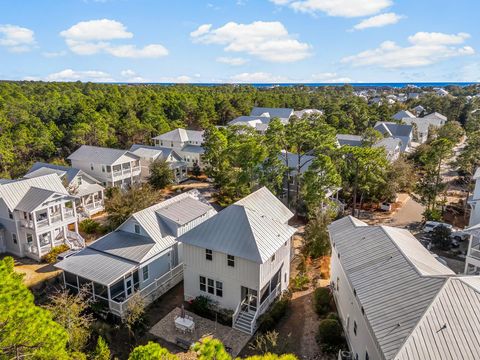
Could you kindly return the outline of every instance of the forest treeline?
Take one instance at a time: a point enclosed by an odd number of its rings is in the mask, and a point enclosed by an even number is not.
[[[347,85],[315,88],[302,86],[278,87],[270,89],[231,85],[211,86],[177,85],[172,86],[152,85],[127,85],[79,83],[11,82],[0,82],[0,177],[21,177],[34,161],[63,162],[66,157],[81,144],[126,148],[135,143],[149,143],[152,137],[180,126],[191,128],[205,128],[209,125],[224,125],[235,117],[248,114],[253,106],[276,107],[290,107],[296,109],[314,108],[324,110],[326,123],[343,133],[361,133],[377,121],[390,119],[391,115],[406,105],[392,105],[370,106],[362,99],[353,94],[353,87]],[[460,96],[451,101],[439,97],[423,98],[422,103],[428,110],[433,109],[462,122],[467,113],[464,97]]]

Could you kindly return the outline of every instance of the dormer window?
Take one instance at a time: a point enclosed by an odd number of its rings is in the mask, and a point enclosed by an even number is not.
[[[135,224],[134,226],[134,230],[136,234],[140,234],[140,226],[139,224]]]
[[[227,265],[231,267],[234,267],[235,265],[235,257],[232,255],[227,255]]]

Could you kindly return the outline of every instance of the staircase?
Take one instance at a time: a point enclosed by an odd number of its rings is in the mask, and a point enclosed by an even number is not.
[[[251,335],[253,333],[255,317],[255,313],[251,312],[244,311],[240,311],[234,321],[233,328]]]
[[[66,233],[66,237],[65,241],[70,248],[75,250],[79,250],[85,247],[85,241],[82,236],[75,232],[67,230]]]

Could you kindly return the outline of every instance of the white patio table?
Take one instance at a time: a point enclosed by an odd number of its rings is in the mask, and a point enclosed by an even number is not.
[[[192,318],[183,317],[179,316],[175,318],[175,327],[180,330],[183,331],[187,331],[192,332],[195,328],[195,324]]]

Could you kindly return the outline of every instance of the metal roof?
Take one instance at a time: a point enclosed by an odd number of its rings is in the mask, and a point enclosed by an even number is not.
[[[375,130],[379,131],[383,134],[388,133],[392,136],[395,137],[410,136],[413,130],[413,126],[411,125],[401,124],[390,122],[377,122],[374,127]]]
[[[75,192],[75,195],[81,197],[91,194],[99,192],[104,190],[104,187],[96,183],[90,183],[82,182],[82,184],[78,186],[78,187]]]
[[[185,197],[181,199],[168,205],[162,207],[157,210],[156,209],[156,213],[165,218],[176,223],[181,226],[196,219],[201,216],[205,215],[211,208],[211,206],[207,204],[201,202],[191,197]]]
[[[49,174],[57,174],[60,178],[64,178],[69,186],[77,176],[81,176],[83,179],[87,179],[94,183],[99,183],[99,181],[95,179],[81,170],[76,168],[71,167],[52,164],[40,162],[36,162],[29,170],[25,176],[24,174],[24,178],[31,178]]]
[[[290,174],[296,174],[298,163],[300,160],[300,173],[302,174],[307,171],[310,165],[315,158],[314,156],[308,155],[303,155],[299,158],[299,154],[289,152],[285,152],[285,150],[282,150],[278,157],[283,163],[291,169]]]
[[[294,111],[293,109],[289,108],[276,108],[258,107],[254,107],[251,111],[250,116],[260,116],[264,115],[268,116],[272,118],[289,119],[292,115]]]
[[[415,116],[410,111],[406,110],[401,110],[392,116],[393,119],[397,120],[401,120],[405,118],[414,118]]]
[[[446,359],[471,360],[478,359],[480,352],[480,276],[449,278],[395,357],[395,360],[431,360]]]
[[[72,160],[92,162],[99,164],[112,165],[123,156],[128,156],[135,160],[141,159],[140,157],[126,150],[117,149],[85,145],[83,145],[66,159]]]
[[[359,220],[345,218],[334,222],[329,226],[331,240],[340,256],[340,262],[352,287],[355,291],[359,305],[364,308],[365,317],[381,351],[387,359],[393,359],[418,323],[449,277],[454,276],[452,271],[437,261],[408,231],[384,226],[368,226],[364,223],[359,226]]]
[[[10,211],[13,211],[30,189],[33,187],[41,189],[49,190],[53,192],[69,196],[69,195],[57,174],[52,174],[46,175],[28,179],[21,179],[2,184],[0,186],[0,196],[5,202]]]
[[[131,152],[143,158],[150,159],[156,159],[160,157],[164,159],[168,157],[173,151],[171,148],[151,146],[138,144],[133,144],[129,150]]]
[[[139,264],[155,245],[155,241],[148,237],[120,230],[116,230],[104,236],[90,245],[89,248],[132,261]]]
[[[152,139],[166,141],[181,142],[185,142],[189,141],[194,142],[198,142],[199,144],[203,143],[204,139],[204,131],[193,130],[189,130],[181,128],[178,128],[173,130],[155,137]]]
[[[65,194],[58,193],[50,190],[33,187],[31,187],[26,193],[25,195],[16,206],[16,209],[22,211],[30,213],[37,209],[41,205],[51,198],[55,197],[60,198],[65,198]]]
[[[346,145],[353,146],[361,146],[363,141],[363,140],[362,136],[358,135],[342,134],[337,134],[336,137],[337,140],[341,147],[342,146]]]
[[[203,147],[202,146],[190,145],[185,145],[181,150],[182,152],[186,152],[203,154],[205,151]]]
[[[400,138],[393,138],[389,137],[391,138],[384,138],[379,141],[372,146],[375,147],[383,147],[388,152],[386,153],[393,152],[398,148],[396,147],[401,147],[402,143],[402,142]]]
[[[424,116],[423,118],[434,118],[439,119],[443,121],[447,121],[447,117],[442,114],[441,114],[437,112],[434,112]]]
[[[295,229],[285,224],[293,214],[272,194],[265,188],[263,188],[221,211],[216,215],[181,236],[177,240],[184,243],[203,248],[212,250],[239,257],[258,263],[264,263],[295,233]],[[277,204],[269,204],[273,201]]]
[[[55,267],[82,277],[106,286],[111,285],[120,278],[134,270],[138,265],[130,261],[97,251],[87,247],[76,254],[65,259],[55,264]]]

